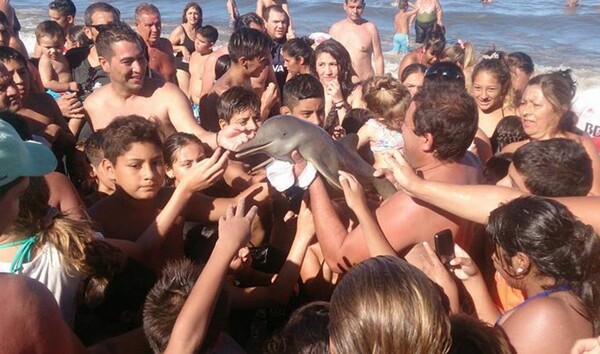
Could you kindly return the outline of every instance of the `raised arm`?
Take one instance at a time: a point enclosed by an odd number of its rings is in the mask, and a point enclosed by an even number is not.
[[[408,165],[400,153],[396,151],[384,157],[386,161],[392,169],[397,188],[402,190],[407,194],[433,205],[460,217],[481,224],[485,224],[491,211],[497,208],[500,204],[511,200],[523,194],[517,190],[503,187],[486,185],[458,185],[424,180],[415,174],[414,170]]]
[[[136,244],[141,248],[141,252],[145,257],[148,263],[154,265],[158,257],[156,257],[176,220],[183,212],[195,192],[206,188],[211,185],[222,176],[228,156],[228,151],[222,154],[217,150],[212,157],[200,163],[191,169],[174,191],[168,202],[153,222],[147,228],[137,240]]]
[[[244,216],[244,202],[240,201],[234,213],[233,206],[228,209],[226,216],[219,221],[219,233],[220,237],[207,263],[195,284],[178,317],[173,328],[165,353],[194,353],[201,347],[208,328],[214,307],[230,262],[232,258],[244,244],[248,243],[250,236],[250,226],[257,212],[256,207],[252,207]]]
[[[274,281],[268,286],[245,288],[235,288],[230,291],[232,307],[237,309],[242,308],[252,309],[264,306],[271,306],[274,304],[286,304],[289,300],[299,276],[301,266],[303,262],[309,245],[314,236],[314,227],[312,213],[303,202],[297,218],[297,229],[294,240],[284,264],[276,276]]]

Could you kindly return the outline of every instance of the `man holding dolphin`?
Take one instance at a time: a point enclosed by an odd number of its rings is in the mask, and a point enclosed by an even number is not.
[[[407,113],[402,133],[405,141],[404,154],[411,167],[421,173],[424,179],[460,184],[478,184],[480,176],[480,165],[476,157],[467,151],[473,140],[478,124],[477,108],[473,99],[463,89],[456,87],[432,87],[426,91],[416,96]],[[443,212],[431,206],[417,201],[402,192],[397,192],[374,211],[378,222],[391,245],[401,256],[405,256],[410,261],[412,257],[409,253],[414,246],[426,241],[433,245],[433,234],[448,228],[453,232],[455,241],[467,248],[472,238],[473,224],[467,221]],[[314,220],[317,237],[327,263],[336,272],[343,273],[353,265],[370,257],[360,225],[349,233],[336,213],[321,177],[317,177],[308,189],[310,194],[310,204]],[[291,155],[297,166],[303,164],[303,159],[296,152]]]

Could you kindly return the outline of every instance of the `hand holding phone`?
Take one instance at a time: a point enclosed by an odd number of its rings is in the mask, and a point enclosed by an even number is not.
[[[455,258],[454,245],[453,235],[451,230],[447,229],[439,232],[434,235],[436,253],[440,259],[440,260],[446,267],[450,267],[449,262]]]

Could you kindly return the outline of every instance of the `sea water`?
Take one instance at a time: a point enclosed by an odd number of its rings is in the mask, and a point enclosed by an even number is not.
[[[473,43],[477,52],[494,47],[508,52],[521,51],[528,53],[534,59],[537,73],[563,68],[571,68],[578,83],[578,95],[588,91],[595,92],[600,88],[600,2],[596,0],[583,0],[583,5],[571,10],[564,8],[565,0],[495,0],[490,4],[483,4],[476,0],[441,0],[444,12],[443,21],[447,31],[448,43],[454,43],[458,38]],[[288,0],[297,35],[308,35],[313,32],[327,32],[332,23],[344,18],[343,0]],[[385,60],[385,70],[395,76],[401,56],[389,53],[393,31],[393,18],[397,10],[390,0],[368,0],[363,16],[376,24],[380,33]],[[22,26],[21,37],[31,52],[33,47],[35,26],[41,21],[47,19],[47,1],[33,0],[12,0]],[[204,14],[204,24],[211,24],[219,29],[220,36],[218,45],[223,45],[229,36],[228,19],[225,0],[197,1],[202,6]],[[163,36],[167,36],[181,21],[182,11],[187,1],[156,0],[151,2],[157,6],[161,12],[163,23]],[[141,1],[122,0],[106,1],[119,9],[124,20],[132,25],[134,9]],[[94,1],[74,0],[77,9],[76,24],[83,24],[83,10]],[[256,2],[252,0],[236,0],[240,13],[255,11]],[[600,102],[598,95],[585,94],[591,100]],[[414,30],[411,34],[411,43],[414,38]]]

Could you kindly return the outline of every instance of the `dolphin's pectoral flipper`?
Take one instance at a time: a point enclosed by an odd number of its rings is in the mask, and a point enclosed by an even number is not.
[[[398,191],[396,189],[391,182],[384,177],[380,178],[372,177],[371,180],[372,185],[383,198],[384,199],[386,199]]]
[[[349,150],[354,151],[358,150],[357,149],[359,138],[357,134],[351,133],[350,133],[338,140],[338,143],[340,143]]]

